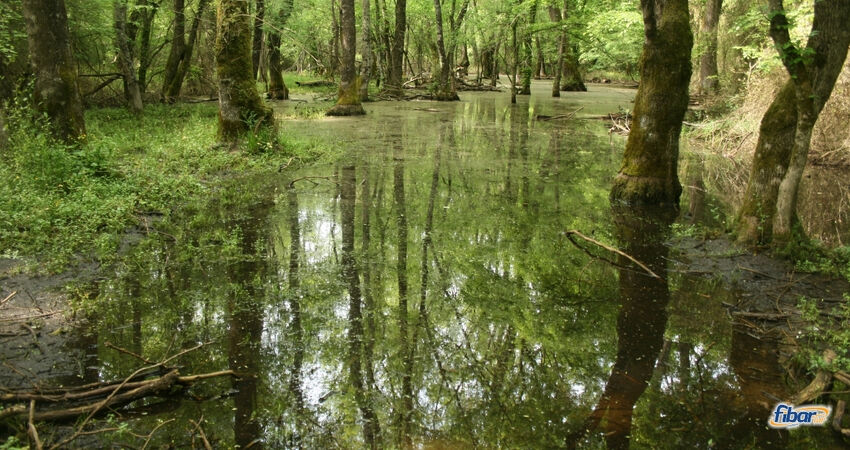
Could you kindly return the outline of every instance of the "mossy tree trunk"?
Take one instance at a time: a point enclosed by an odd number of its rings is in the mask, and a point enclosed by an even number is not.
[[[162,101],[168,103],[174,100],[168,96],[168,92],[176,76],[182,56],[185,50],[186,45],[185,34],[185,0],[173,0],[174,25],[172,35],[171,44],[168,57],[166,61],[165,70],[163,76]]]
[[[569,43],[569,35],[567,34],[563,64],[561,82],[561,91],[581,92],[588,91],[583,80],[583,76],[578,59],[578,52],[576,48]]]
[[[569,0],[564,0],[561,16],[561,20],[564,21],[564,31],[562,36],[563,56],[559,61],[560,79],[560,91],[578,92],[587,91],[583,79],[578,58],[579,53],[570,41],[570,36],[567,30],[566,22],[570,13],[570,5]]]
[[[151,37],[153,29],[153,22],[160,3],[159,1],[151,2],[147,0],[137,0],[136,4],[131,13],[129,22],[127,26],[127,34],[130,41],[135,43],[138,37],[139,57],[138,84],[142,95],[145,93],[148,81],[147,74],[151,61],[151,53],[150,49]]]
[[[562,70],[564,63],[564,58],[567,35],[566,25],[561,23],[561,29],[558,48],[558,55],[554,70],[554,74],[552,89],[552,97],[560,97],[560,85],[562,74]],[[562,17],[561,12],[557,7],[549,6],[549,11],[550,19],[554,22],[562,22]]]
[[[252,41],[252,64],[253,76],[256,81],[260,68],[261,58],[263,38],[264,33],[263,28],[265,17],[265,0],[255,0],[254,23]]]
[[[215,49],[219,86],[219,110],[218,133],[222,140],[235,141],[241,133],[258,126],[273,126],[273,115],[271,110],[265,106],[257,91],[255,80],[252,75],[251,54],[251,20],[248,7],[248,0],[220,0],[217,12],[217,32]]]
[[[641,82],[635,101],[633,124],[628,138],[622,166],[614,182],[610,200],[635,204],[658,204],[677,205],[682,190],[677,173],[680,134],[682,122],[688,103],[688,88],[691,72],[691,51],[693,43],[687,0],[641,0],[644,21],[645,39],[640,62],[641,70]]]
[[[118,56],[118,65],[124,80],[126,99],[128,107],[133,114],[137,115],[141,113],[143,109],[143,103],[135,68],[134,59],[131,50],[130,41],[127,35],[127,5],[126,0],[115,0],[113,6],[113,14],[115,37],[115,43]]]
[[[700,58],[700,87],[701,93],[705,94],[716,93],[719,87],[717,57],[718,37],[718,26],[722,5],[722,0],[706,0],[705,10],[701,28],[701,36],[704,48]]]
[[[440,67],[440,72],[437,84],[435,95],[436,100],[445,101],[452,101],[459,100],[455,87],[451,64],[447,55],[444,37],[443,18],[441,0],[434,0],[435,20],[437,36],[436,44]]]
[[[354,0],[340,0],[341,48],[342,53],[340,74],[341,74],[337,102],[326,114],[333,116],[348,116],[365,114],[360,101],[360,82],[355,65],[356,43],[355,7]]]
[[[396,0],[395,9],[395,26],[389,53],[388,77],[384,87],[387,94],[399,97],[403,96],[402,86],[403,70],[403,64],[406,24],[406,0]]]
[[[291,15],[293,7],[293,0],[286,0],[278,11],[276,20],[273,27],[267,31],[267,42],[269,54],[269,98],[277,100],[289,100],[289,92],[282,75],[281,59],[280,45],[281,47],[281,29],[286,23]]]
[[[71,142],[85,135],[84,111],[77,80],[78,76],[71,52],[67,16],[64,0],[23,0],[23,15],[25,19],[31,65],[35,75],[34,98],[37,107],[48,115],[55,136],[67,142]]]
[[[163,87],[163,97],[166,102],[173,102],[180,94],[184,80],[190,68],[195,46],[199,33],[200,23],[206,11],[209,0],[199,0],[198,6],[188,37],[188,41],[181,45],[181,51],[176,57],[174,72],[167,78],[167,82]]]
[[[748,245],[771,243],[773,236],[781,185],[788,175],[795,145],[800,145],[810,131],[798,130],[801,120],[798,108],[800,104],[797,86],[794,80],[789,80],[778,93],[762,119],[752,167],[743,203],[738,215],[737,238],[739,242]],[[830,96],[845,61],[850,43],[850,2],[842,0],[825,0],[815,3],[815,13],[812,28],[805,53],[810,53],[807,71],[813,93],[811,110],[805,113],[814,117],[802,117],[802,126],[809,127],[808,121],[813,125]],[[784,211],[786,221],[793,225],[796,199],[796,187],[791,191],[792,180],[801,175],[806,160],[797,152],[794,172],[786,183]]]

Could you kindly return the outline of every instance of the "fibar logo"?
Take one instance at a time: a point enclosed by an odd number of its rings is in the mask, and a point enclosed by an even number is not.
[[[774,409],[768,422],[769,426],[776,429],[788,429],[795,428],[799,426],[821,426],[825,424],[831,413],[831,406],[823,405],[805,405],[797,407],[783,403],[778,403]]]

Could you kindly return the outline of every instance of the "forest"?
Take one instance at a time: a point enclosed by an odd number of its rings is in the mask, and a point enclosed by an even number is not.
[[[850,438],[850,243],[850,0],[0,0],[0,449],[129,448],[400,448],[846,448]],[[814,411],[812,423],[787,423],[793,410]]]

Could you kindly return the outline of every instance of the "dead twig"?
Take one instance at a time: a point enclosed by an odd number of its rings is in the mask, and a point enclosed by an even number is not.
[[[206,450],[212,450],[212,447],[206,436],[206,435],[201,425],[203,421],[203,415],[197,422],[190,419],[189,421],[195,426],[195,430],[197,430],[201,438],[203,443]]]
[[[17,291],[13,291],[1,301],[0,302],[0,307],[1,307],[7,303],[9,301],[17,294]]]
[[[588,242],[618,255],[625,257],[640,267],[649,275],[658,279],[663,279],[644,264],[633,257],[618,249],[607,245],[601,242],[587,236],[576,230],[571,230],[566,232],[566,236],[574,245],[588,253],[584,248],[574,241],[572,237],[576,236]]]
[[[148,364],[154,364],[154,362],[136,353],[126,349],[119,347],[115,345],[110,342],[106,342],[104,345],[115,350],[133,357],[142,361]]]
[[[156,426],[152,430],[147,436],[145,441],[142,447],[141,448],[142,450],[146,449],[152,438],[155,433],[162,427],[167,424],[176,420],[176,419],[173,418],[168,420],[164,421]]]

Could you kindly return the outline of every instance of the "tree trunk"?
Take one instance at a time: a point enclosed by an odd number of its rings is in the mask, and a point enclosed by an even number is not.
[[[256,84],[251,71],[251,23],[248,11],[248,0],[220,0],[217,13],[217,32],[215,50],[219,83],[219,109],[218,134],[221,139],[235,142],[241,133],[259,125],[272,127],[273,117],[272,111],[264,105],[256,89]]]
[[[377,448],[377,418],[372,408],[365,391],[362,371],[363,361],[363,334],[362,295],[360,283],[360,278],[355,257],[355,227],[356,179],[354,166],[347,166],[342,168],[340,193],[342,240],[342,265],[343,275],[349,292],[348,331],[347,339],[348,349],[349,382],[354,390],[355,400],[360,410],[364,421],[363,432],[365,442],[369,448]]]
[[[395,11],[395,26],[392,43],[390,50],[389,78],[386,80],[385,89],[389,95],[400,97],[403,96],[402,88],[403,68],[403,61],[406,25],[406,0],[396,0]]]
[[[272,28],[267,31],[269,54],[269,98],[277,100],[289,100],[289,91],[283,80],[282,73],[280,48],[281,44],[281,39],[280,30],[285,24],[292,13],[293,5],[293,0],[286,0],[277,14],[277,19]]]
[[[510,77],[511,97],[511,104],[516,104],[517,86],[519,55],[517,37],[517,31],[519,16],[515,17],[511,26],[511,41],[512,61]]]
[[[722,4],[722,0],[706,0],[706,4],[704,16],[701,29],[701,33],[704,45],[704,50],[700,58],[700,89],[702,94],[716,93],[719,88],[717,58],[718,32],[717,28],[721,11]]]
[[[412,382],[413,362],[412,345],[410,341],[410,332],[408,318],[408,278],[407,269],[408,227],[406,212],[406,207],[404,177],[404,160],[397,149],[394,153],[393,189],[398,241],[397,248],[397,262],[396,269],[398,293],[398,313],[400,355],[402,360],[401,402],[399,415],[400,427],[400,439],[402,449],[412,449],[412,433],[413,395]]]
[[[162,102],[171,103],[174,99],[169,97],[168,93],[177,75],[177,72],[186,47],[185,36],[185,0],[174,0],[173,9],[175,18],[170,51],[166,64],[163,77]]]
[[[558,55],[557,61],[555,67],[554,78],[552,88],[552,97],[560,97],[560,86],[564,63],[564,57],[567,39],[567,34],[566,25],[562,24],[561,27],[561,32],[559,40]],[[559,22],[563,19],[560,10],[553,6],[548,7],[551,20]]]
[[[574,47],[569,42],[568,36],[565,45],[565,52],[562,70],[562,79],[561,91],[583,92],[588,90],[583,81],[583,77],[578,60],[578,53]]]
[[[115,43],[118,55],[118,64],[123,77],[126,90],[126,99],[128,107],[133,114],[137,115],[141,113],[143,109],[143,104],[130,47],[130,42],[126,32],[127,22],[127,7],[126,0],[115,0],[113,6],[113,13],[115,36]]]
[[[332,37],[331,44],[331,53],[330,76],[335,77],[340,65],[340,27],[337,15],[336,0],[331,0]]]
[[[798,118],[797,99],[793,80],[789,80],[778,93],[762,119],[753,163],[743,203],[738,216],[737,234],[739,243],[751,245],[769,243],[772,238],[780,186],[787,173],[797,135]],[[850,2],[839,0],[825,0],[815,3],[815,15],[807,47],[814,55],[810,69],[813,94],[813,113],[816,118],[831,95],[836,80],[842,69],[850,42],[850,27],[845,26],[850,20]]]
[[[190,68],[195,46],[199,33],[200,23],[206,10],[209,0],[199,0],[198,9],[192,23],[188,43],[184,44],[182,53],[179,57],[177,69],[169,85],[164,87],[164,91],[169,102],[175,100],[180,94],[185,77]]]
[[[152,32],[153,28],[152,24],[160,3],[156,2],[150,4],[140,1],[139,5],[147,6],[147,9],[142,10],[140,19],[141,23],[139,50],[139,65],[138,80],[141,93],[144,94],[147,88],[148,79],[147,72],[151,63],[151,58],[150,45]]]
[[[570,38],[565,25],[563,38],[564,46],[564,55],[561,68],[561,85],[560,90],[565,91],[580,92],[587,91],[580,68],[578,57],[578,52],[570,42]],[[566,21],[569,15],[569,0],[564,0],[562,15],[562,20]],[[663,3],[667,0],[662,0],[654,1],[650,0],[650,3]],[[690,53],[690,45],[687,52]],[[647,48],[645,43],[644,51]]]
[[[35,75],[34,100],[37,108],[45,112],[49,118],[55,136],[69,143],[85,136],[84,112],[77,80],[78,74],[71,53],[67,16],[64,0],[23,0],[23,15],[25,19],[31,65]]]
[[[253,76],[256,81],[259,72],[263,38],[263,27],[265,16],[265,4],[264,0],[256,0],[256,7],[255,12],[253,33],[252,42],[252,60]]]
[[[356,43],[355,9],[354,0],[340,0],[341,9],[340,16],[342,61],[340,73],[341,73],[337,102],[326,114],[332,116],[342,116],[361,115],[365,114],[360,101],[360,80],[357,75],[355,65]]]
[[[440,65],[440,73],[438,81],[438,85],[435,94],[435,99],[441,101],[455,101],[459,99],[454,87],[452,68],[449,60],[447,57],[443,29],[442,11],[441,0],[434,0],[437,40],[436,42]]]
[[[534,75],[536,79],[541,79],[546,76],[545,63],[545,59],[539,35],[534,38],[537,51],[537,58],[535,64],[535,75]]]
[[[282,77],[280,48],[281,44],[281,38],[278,32],[269,30],[268,34],[269,60],[269,98],[276,100],[289,100],[289,92]]]
[[[361,102],[369,101],[369,86],[373,62],[372,59],[372,52],[370,35],[371,31],[371,12],[369,0],[362,0],[362,21],[361,30],[362,48],[361,46],[362,61],[360,73],[360,98]]]
[[[689,97],[688,88],[691,72],[691,63],[690,59],[693,40],[690,28],[687,0],[641,0],[644,20],[645,40],[641,57],[641,82],[635,101],[633,126],[628,138],[622,166],[614,182],[611,193],[611,201],[639,204],[656,204],[677,205],[682,188],[679,182],[677,171],[680,132]]]

